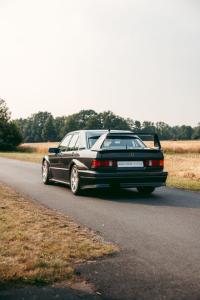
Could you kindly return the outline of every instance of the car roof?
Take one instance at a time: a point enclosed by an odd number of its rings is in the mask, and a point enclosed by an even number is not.
[[[117,130],[101,129],[99,129],[94,130],[77,130],[67,133],[70,134],[82,132],[84,133],[88,133],[92,132],[90,133],[96,133],[94,132],[99,133],[105,133],[110,131],[112,133],[133,133],[129,130]]]

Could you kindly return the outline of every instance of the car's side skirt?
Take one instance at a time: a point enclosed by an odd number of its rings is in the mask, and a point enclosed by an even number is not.
[[[59,180],[57,179],[51,178],[50,181],[55,182],[62,183],[68,185],[70,185],[70,182],[66,181]]]
[[[50,169],[54,169],[63,170],[70,170],[68,168],[64,168],[56,167],[50,167]]]

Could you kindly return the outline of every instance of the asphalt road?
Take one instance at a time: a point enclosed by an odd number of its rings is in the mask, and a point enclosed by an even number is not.
[[[67,187],[56,185],[46,186],[41,182],[40,165],[31,163],[0,158],[0,181],[7,183],[18,190],[49,207],[65,213],[78,222],[99,232],[107,240],[117,243],[122,250],[117,256],[80,266],[78,270],[82,275],[93,283],[101,293],[103,299],[154,299],[185,299],[189,300],[200,299],[200,193],[191,192],[168,188],[160,188],[150,197],[142,197],[134,190],[123,190],[119,192],[97,191],[86,192],[84,196],[74,196]]]

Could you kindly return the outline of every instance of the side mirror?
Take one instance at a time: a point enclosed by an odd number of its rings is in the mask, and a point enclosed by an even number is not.
[[[60,149],[56,147],[52,147],[48,149],[48,152],[51,153],[58,154],[60,151]]]

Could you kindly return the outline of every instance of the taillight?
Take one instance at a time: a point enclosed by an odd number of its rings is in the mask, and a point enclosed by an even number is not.
[[[161,160],[160,161],[160,167],[164,167],[164,159],[163,159]]]
[[[163,159],[161,160],[150,160],[144,161],[144,166],[147,167],[162,167],[163,169],[164,165],[164,160]]]
[[[116,167],[117,165],[116,161],[110,160],[98,160],[94,159],[93,161],[92,159],[91,168],[95,168],[108,167]]]

